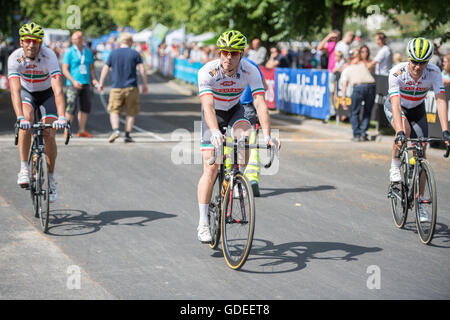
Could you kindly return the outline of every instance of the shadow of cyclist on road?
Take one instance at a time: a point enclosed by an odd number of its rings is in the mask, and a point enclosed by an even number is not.
[[[160,219],[177,217],[176,215],[153,211],[135,210],[109,211],[105,211],[95,215],[88,214],[87,212],[78,210],[51,210],[50,215],[50,225],[48,233],[55,236],[75,236],[88,234],[96,232],[105,226],[115,226],[119,225],[124,226],[136,226],[145,227],[150,222]]]
[[[355,257],[365,254],[378,252],[382,250],[380,247],[367,247],[336,242],[292,242],[276,245],[271,241],[259,239],[254,239],[251,252],[245,267],[240,271],[251,273],[272,274],[292,272],[298,271],[304,269],[311,260],[332,260],[349,262],[359,260]],[[221,255],[217,251],[214,256]]]

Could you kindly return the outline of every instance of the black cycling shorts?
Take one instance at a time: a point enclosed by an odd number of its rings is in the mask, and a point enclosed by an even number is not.
[[[403,118],[407,119],[411,127],[411,133],[410,138],[428,137],[428,124],[424,101],[421,104],[413,108],[409,109],[402,107],[401,114]],[[393,125],[392,106],[389,98],[385,100],[384,108],[385,114],[391,125]]]
[[[23,88],[21,88],[21,97],[23,105],[28,105],[34,110],[38,109],[38,111],[40,118],[39,120],[44,122],[45,119],[52,119],[57,120],[58,116],[57,115],[57,111],[54,94],[52,88],[46,89],[48,90],[34,92],[30,92]]]
[[[242,105],[238,103],[229,110],[227,111],[219,110],[215,110],[217,120],[220,131],[225,135],[224,127],[228,128],[232,128],[235,123],[240,120],[244,120],[248,121],[245,115],[245,111]],[[210,140],[211,136],[211,133],[204,119],[203,112],[202,110],[202,117],[201,130],[202,134],[201,143],[201,151],[210,149],[211,150],[214,148]]]

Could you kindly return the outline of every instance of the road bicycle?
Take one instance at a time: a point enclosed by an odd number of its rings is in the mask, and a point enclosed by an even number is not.
[[[408,210],[414,210],[415,216],[416,226],[421,242],[425,244],[429,244],[433,237],[437,216],[437,195],[435,179],[432,168],[428,160],[425,159],[424,144],[430,142],[442,142],[441,138],[419,138],[407,139],[407,142],[403,143],[397,156],[401,162],[400,168],[402,179],[400,182],[390,183],[388,191],[388,197],[390,200],[393,218],[395,225],[399,228],[403,228],[407,220]],[[421,219],[419,209],[419,205],[423,207],[428,214],[428,219]],[[450,146],[447,146],[447,150],[443,157],[447,158],[450,153]],[[408,146],[408,142],[411,142],[411,146]]]
[[[35,121],[31,127],[32,136],[33,138],[31,146],[28,164],[30,175],[30,182],[25,188],[30,191],[32,202],[34,216],[40,220],[40,225],[43,232],[47,234],[49,221],[49,198],[50,188],[48,172],[47,159],[45,152],[44,138],[43,136],[44,130],[52,128],[52,124],[47,124],[40,121],[36,121],[36,119],[40,119],[39,115],[39,111],[35,110],[34,117]],[[67,145],[72,134],[70,123],[68,120],[66,128],[67,131],[65,143]],[[15,145],[18,145],[19,124],[18,120],[15,125]]]
[[[214,155],[208,164],[213,165],[220,154],[223,158],[219,166],[217,175],[214,182],[213,191],[208,212],[209,223],[212,240],[208,245],[213,249],[217,249],[220,239],[222,239],[222,249],[227,265],[234,270],[240,269],[244,264],[250,252],[252,244],[255,226],[255,208],[253,191],[250,183],[243,173],[239,168],[238,153],[250,149],[266,149],[270,150],[270,161],[263,167],[268,168],[272,165],[276,148],[269,145],[249,144],[246,136],[238,140],[227,136],[226,142],[222,145],[232,149],[232,154],[229,155],[231,160],[231,166],[228,170],[225,164],[227,155],[221,150],[214,149]]]

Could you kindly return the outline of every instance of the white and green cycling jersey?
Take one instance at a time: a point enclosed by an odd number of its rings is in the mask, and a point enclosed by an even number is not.
[[[407,109],[410,109],[419,106],[425,99],[429,90],[433,88],[434,94],[445,93],[442,77],[439,69],[436,65],[429,63],[424,70],[420,79],[416,82],[411,76],[407,68],[409,62],[404,62],[396,65],[392,68],[389,74],[389,98],[395,96],[399,96],[401,101],[401,106]]]
[[[212,95],[214,99],[214,105],[216,110],[228,111],[234,106],[239,103],[242,94],[248,85],[250,86],[253,96],[265,93],[261,77],[259,72],[255,66],[245,60],[241,60],[236,72],[231,77],[226,75],[220,64],[220,59],[216,59],[204,65],[199,71],[198,76],[199,96]]]
[[[56,55],[52,50],[47,47],[42,47],[35,59],[30,59],[25,56],[23,48],[16,49],[8,58],[8,80],[15,77],[20,78],[21,87],[29,92],[37,92],[46,90],[51,87],[51,78],[55,76],[61,76],[61,72]]]

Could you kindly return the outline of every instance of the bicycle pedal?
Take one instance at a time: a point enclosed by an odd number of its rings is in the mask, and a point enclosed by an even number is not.
[[[20,186],[22,189],[26,189],[29,190],[30,186],[30,185],[26,183],[24,184],[20,184]]]

